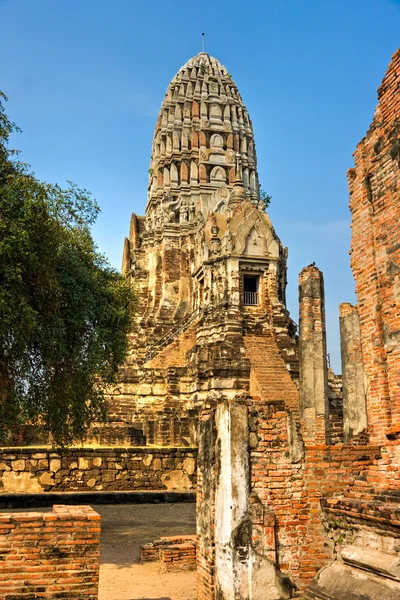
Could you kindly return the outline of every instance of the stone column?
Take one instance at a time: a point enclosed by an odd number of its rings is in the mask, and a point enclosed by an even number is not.
[[[344,441],[348,442],[351,438],[367,428],[367,417],[361,342],[361,336],[359,318],[357,308],[349,303],[343,303],[339,306],[342,370],[343,395]]]
[[[301,413],[304,423],[304,437],[306,441],[317,443],[327,443],[327,437],[329,417],[328,410],[326,343],[324,292],[323,274],[319,269],[310,265],[302,270],[299,277],[299,290],[300,312],[299,335],[300,381],[300,405]]]

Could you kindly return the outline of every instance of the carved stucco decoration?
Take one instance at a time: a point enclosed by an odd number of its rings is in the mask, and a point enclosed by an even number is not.
[[[234,243],[234,253],[242,255],[247,254],[269,256],[275,258],[279,258],[279,244],[274,235],[272,227],[267,216],[252,206],[248,206],[232,220],[232,229],[236,228],[236,233]],[[253,250],[249,252],[249,243],[256,241],[256,251]]]
[[[222,148],[223,144],[224,143],[223,138],[220,134],[216,133],[212,135],[210,141],[210,147],[213,148]]]
[[[217,237],[220,241],[224,237],[226,230],[226,215],[218,213],[211,211],[209,211],[204,229],[205,239],[208,249],[213,249],[214,253],[216,244],[215,243]]]
[[[214,212],[221,213],[225,212],[225,209],[230,197],[230,193],[226,185],[221,187],[213,194],[211,202],[212,202],[212,205],[215,205]]]
[[[218,166],[213,168],[210,174],[210,181],[213,182],[221,182],[225,183],[226,181],[226,175],[225,171],[222,167]]]
[[[181,202],[181,198],[171,198],[168,194],[164,194],[162,205],[162,209],[164,212],[164,222],[174,222],[176,218],[176,214],[178,213]]]

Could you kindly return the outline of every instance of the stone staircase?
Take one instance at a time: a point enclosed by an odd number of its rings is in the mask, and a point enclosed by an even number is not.
[[[279,400],[283,401],[287,409],[291,411],[296,421],[299,419],[299,396],[297,387],[292,379],[284,361],[274,337],[271,335],[244,335],[244,341],[246,352],[246,356],[250,361],[251,365],[250,382],[250,393],[253,397],[258,398],[267,403]]]
[[[186,366],[187,362],[187,354],[193,347],[196,343],[196,334],[197,318],[195,321],[190,323],[187,329],[183,330],[174,337],[170,337],[170,343],[160,349],[158,353],[155,350],[155,355],[145,364],[146,368],[157,368],[180,367]]]
[[[182,333],[188,329],[190,325],[202,315],[206,310],[206,308],[197,308],[191,313],[187,315],[180,321],[176,323],[162,336],[153,343],[146,354],[145,363],[148,363],[165,348],[171,345]]]

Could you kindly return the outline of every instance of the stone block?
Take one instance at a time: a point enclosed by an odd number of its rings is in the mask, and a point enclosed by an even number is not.
[[[187,474],[190,475],[194,474],[196,467],[196,463],[194,459],[195,458],[185,458],[183,462],[183,466],[184,472],[185,470]]]
[[[12,471],[3,473],[2,484],[3,482],[4,492],[17,493],[35,493],[43,491],[43,488],[38,481],[38,479],[31,474],[27,472],[21,472],[17,473]]]
[[[192,484],[188,476],[181,471],[175,470],[168,473],[161,474],[161,480],[162,482],[168,490],[188,490],[193,488]]]
[[[43,474],[39,476],[39,480],[41,485],[46,486],[53,486],[55,483],[54,479],[54,475],[48,472],[44,472]]]
[[[150,463],[151,465],[153,459],[153,455],[151,454],[149,454],[143,458],[143,464],[146,466],[150,466]]]
[[[59,471],[61,468],[61,460],[59,459],[51,459],[50,462],[50,471],[54,472],[54,473]]]
[[[162,467],[161,460],[159,458],[155,458],[152,464],[152,467],[154,471],[158,471],[161,470],[161,465]]]
[[[26,462],[25,470],[31,472],[36,472],[37,470],[38,461],[35,459],[27,459]]]
[[[83,457],[79,457],[78,460],[78,466],[80,470],[85,470],[89,469],[90,463],[89,464],[89,459]]]
[[[25,460],[23,459],[19,459],[11,462],[11,467],[13,471],[24,471],[25,469]]]

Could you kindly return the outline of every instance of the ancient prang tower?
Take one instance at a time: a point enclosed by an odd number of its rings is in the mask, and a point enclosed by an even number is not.
[[[118,404],[120,410],[126,398],[130,411],[135,404],[137,417],[133,422],[150,444],[195,444],[199,412],[212,396],[232,398],[248,391],[249,364],[242,334],[275,332],[286,366],[296,379],[298,375],[294,338],[295,328],[285,308],[286,252],[276,235],[260,199],[254,139],[251,121],[232,77],[218,61],[201,52],[179,71],[168,88],[156,126],[152,150],[146,217],[132,215],[129,238],[124,241],[123,272],[134,280],[139,298],[137,325],[131,337],[131,357],[122,377],[128,386]]]

